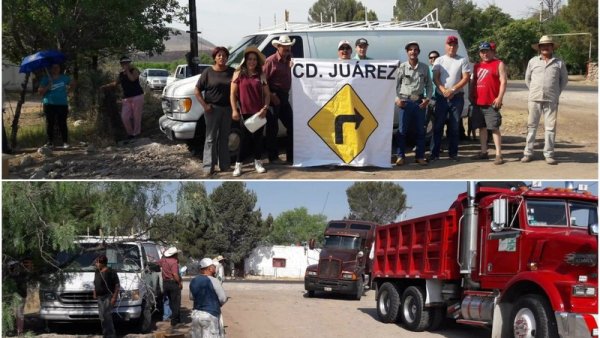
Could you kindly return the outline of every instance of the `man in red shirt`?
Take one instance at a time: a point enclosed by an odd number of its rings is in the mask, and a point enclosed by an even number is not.
[[[501,137],[500,128],[502,120],[500,110],[506,89],[507,77],[505,64],[500,60],[496,58],[495,51],[495,45],[488,42],[482,42],[479,46],[479,53],[481,61],[475,65],[470,87],[470,101],[473,106],[472,117],[473,128],[479,128],[481,152],[473,157],[473,159],[480,160],[488,160],[487,142],[488,138],[488,130],[491,130],[494,143],[496,150],[494,164],[499,165],[504,163],[501,152]]]
[[[181,323],[180,311],[182,282],[179,272],[178,250],[174,247],[170,247],[163,254],[164,257],[157,262],[161,267],[162,271],[163,285],[163,290],[169,301],[169,305],[172,311],[171,320],[171,325],[174,326]]]

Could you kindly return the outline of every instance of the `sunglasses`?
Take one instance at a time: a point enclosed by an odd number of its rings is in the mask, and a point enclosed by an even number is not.
[[[435,59],[439,57],[440,56],[429,56],[429,59]]]
[[[352,48],[348,46],[343,46],[338,49],[339,51],[346,50],[351,50]]]

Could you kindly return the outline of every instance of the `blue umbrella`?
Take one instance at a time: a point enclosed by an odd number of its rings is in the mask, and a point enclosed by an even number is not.
[[[19,73],[26,73],[49,67],[53,64],[59,63],[63,63],[65,60],[65,55],[59,51],[53,50],[44,50],[36,53],[25,57],[22,62],[20,66]]]

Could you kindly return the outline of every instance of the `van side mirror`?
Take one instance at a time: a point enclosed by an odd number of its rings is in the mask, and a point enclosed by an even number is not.
[[[357,258],[362,258],[364,256],[364,252],[363,251],[359,251],[357,254]]]
[[[160,272],[161,270],[160,265],[155,262],[148,262],[147,267],[148,265],[148,269],[152,272]]]
[[[315,248],[315,239],[313,238],[312,237],[309,241],[309,248],[310,250],[314,250]]]
[[[495,232],[501,231],[508,226],[508,199],[497,199],[493,201],[493,219],[491,225],[491,230]]]

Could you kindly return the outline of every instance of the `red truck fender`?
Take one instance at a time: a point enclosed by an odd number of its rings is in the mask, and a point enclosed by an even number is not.
[[[500,298],[501,302],[507,301],[512,301],[514,295],[526,294],[531,292],[523,291],[523,285],[527,284],[531,287],[536,288],[546,296],[554,311],[564,311],[565,307],[564,302],[555,283],[565,277],[553,271],[546,271],[542,272],[536,271],[528,271],[516,274],[506,285],[506,287],[502,293]]]

